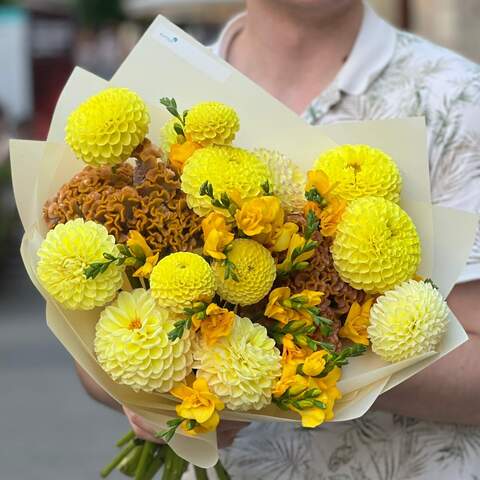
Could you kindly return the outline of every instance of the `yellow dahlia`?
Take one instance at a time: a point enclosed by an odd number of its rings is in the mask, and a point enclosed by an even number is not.
[[[370,293],[381,293],[412,277],[416,271],[420,260],[421,252],[420,241],[414,224],[406,212],[393,202],[379,197],[367,197],[353,200],[346,209],[338,226],[331,250],[335,268],[343,280],[355,288]]]
[[[214,146],[197,150],[189,159],[184,168],[182,176],[182,189],[187,195],[188,204],[198,215],[205,216],[213,210],[210,197],[200,195],[200,188],[207,180],[212,184],[215,198],[219,198],[223,192],[235,192],[242,200],[258,196],[263,194],[262,185],[267,181],[271,182],[271,175],[266,165],[260,161],[258,157],[244,149],[232,147],[222,147]]]
[[[66,127],[66,141],[78,157],[88,164],[95,165],[113,165],[121,162],[129,158],[134,150],[144,139],[148,131],[150,119],[146,105],[136,93],[125,88],[109,88],[89,98],[70,114]]]
[[[328,150],[319,157],[315,165],[315,170],[322,170],[328,177],[333,187],[330,193],[334,196],[338,196],[348,201],[361,197],[372,196],[383,197],[394,202],[398,202],[402,183],[401,175],[394,161],[385,152],[366,145],[345,145]]]
[[[54,229],[49,231],[36,254],[40,258],[37,268],[37,274],[40,282],[47,292],[65,308],[73,310],[88,310],[104,305],[114,299],[122,284],[122,269],[114,264],[95,277],[87,279],[85,275],[85,269],[93,263],[105,262],[104,253],[115,256],[119,255],[113,235],[109,235],[105,227],[92,221],[86,222],[82,219],[76,219],[63,224],[58,224]]]
[[[229,262],[233,263],[236,280],[232,278],[225,279],[225,271],[226,267],[224,262],[216,262],[213,266],[217,281],[217,292],[223,299],[230,303],[244,306],[257,303],[267,295],[272,287],[276,274],[275,262],[269,251],[257,242],[249,239],[237,239],[232,242],[227,255]]]
[[[175,124],[180,124],[179,120],[173,116],[171,119],[164,124],[162,128],[160,133],[161,143],[162,150],[167,154],[169,153],[172,145],[179,143],[179,136],[175,130]]]
[[[183,337],[171,342],[167,335],[174,327],[176,317],[166,310],[159,308],[146,290],[137,289],[130,292],[121,292],[116,301],[102,312],[96,327],[94,348],[99,364],[115,382],[129,386],[136,391],[156,392],[168,392],[176,382],[180,382],[190,373],[193,360],[191,349],[190,332],[185,333]]]
[[[204,102],[196,105],[189,110],[185,120],[185,134],[188,139],[203,146],[215,145],[228,145],[232,143],[240,126],[238,116],[234,109],[224,104],[217,102]]]
[[[199,255],[188,252],[178,252],[169,255],[161,259],[153,269],[150,278],[151,294],[156,300],[158,305],[178,313],[183,313],[185,308],[192,307],[193,303],[200,301],[206,302],[210,302],[214,295],[216,286],[215,277],[209,264]]]
[[[265,327],[259,324],[253,323],[247,318],[236,317],[233,329],[227,337],[220,338],[213,346],[209,346],[203,338],[197,340],[193,350],[194,360],[194,367],[197,371],[197,378],[205,378],[210,388],[229,409],[243,411],[251,409],[259,409],[269,404],[271,400],[272,390],[281,374],[281,354],[275,346],[275,341],[268,336]]]
[[[305,189],[305,176],[300,169],[287,157],[279,152],[265,149],[257,149],[254,152],[269,169],[272,176],[273,190],[273,194],[280,199],[282,206],[288,213],[297,212],[301,212],[305,201],[304,191]]]
[[[395,362],[420,355],[426,353],[435,351],[447,329],[448,317],[448,306],[438,291],[428,282],[409,280],[380,296],[370,311],[370,324],[368,331],[373,351],[389,362]]]

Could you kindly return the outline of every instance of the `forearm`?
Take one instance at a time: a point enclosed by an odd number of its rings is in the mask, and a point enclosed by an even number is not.
[[[115,410],[122,411],[121,405],[117,402],[109,395],[75,362],[76,369],[81,382],[85,390],[90,396],[92,398],[98,402],[103,404]]]
[[[480,425],[480,409],[479,405],[480,393],[480,339],[478,335],[472,334],[469,341],[412,378],[379,397],[373,408],[426,420],[476,425]]]

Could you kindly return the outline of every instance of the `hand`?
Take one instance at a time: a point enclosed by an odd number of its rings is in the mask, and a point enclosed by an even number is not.
[[[138,415],[127,408],[123,407],[125,413],[136,436],[139,438],[152,442],[163,444],[164,441],[155,437],[155,434],[158,433],[149,422],[139,415]],[[218,448],[225,448],[231,445],[239,431],[250,424],[246,422],[241,422],[222,420],[217,429]]]

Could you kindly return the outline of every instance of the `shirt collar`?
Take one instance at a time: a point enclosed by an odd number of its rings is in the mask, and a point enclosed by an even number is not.
[[[347,60],[337,75],[333,83],[328,89],[329,90],[335,85],[335,89],[351,95],[360,95],[366,91],[370,85],[386,67],[392,58],[395,47],[397,30],[391,25],[379,17],[368,4],[365,4],[363,21],[352,50]],[[223,29],[218,40],[212,47],[213,51],[222,58],[226,58],[229,48],[234,37],[242,30],[247,13],[243,12],[232,18]]]

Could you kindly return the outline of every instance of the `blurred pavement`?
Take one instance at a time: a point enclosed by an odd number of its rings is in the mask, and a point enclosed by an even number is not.
[[[99,478],[99,471],[115,454],[114,442],[128,431],[128,424],[122,416],[97,404],[85,394],[76,376],[71,358],[46,326],[44,314],[44,303],[29,281],[17,252],[20,238],[17,238],[0,259],[0,480],[94,480]],[[112,479],[127,478],[117,473],[108,477]]]

